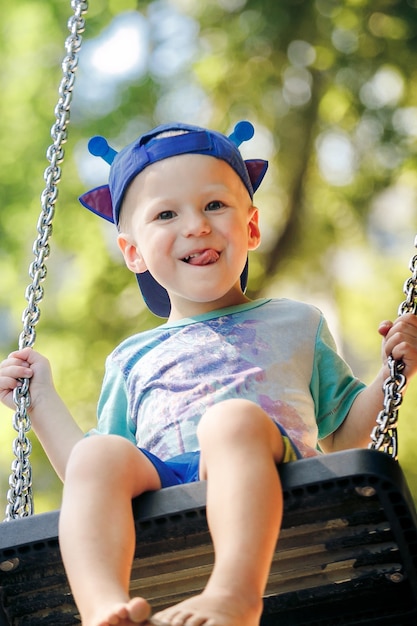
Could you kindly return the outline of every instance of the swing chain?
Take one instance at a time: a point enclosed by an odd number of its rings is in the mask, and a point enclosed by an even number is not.
[[[398,409],[402,402],[403,396],[402,392],[406,384],[406,378],[403,372],[406,365],[401,361],[395,361],[391,355],[388,359],[389,375],[383,384],[384,398],[383,408],[378,415],[376,419],[376,425],[371,434],[371,442],[369,446],[370,449],[379,450],[389,454],[393,459],[397,460],[398,456],[398,440],[397,433]],[[412,274],[404,283],[404,293],[406,298],[399,307],[398,314],[403,315],[407,313],[417,314],[417,254],[412,257],[409,267]],[[417,249],[417,236],[414,241],[414,245]]]
[[[399,315],[410,313],[417,314],[417,254],[411,258],[409,269],[413,274],[404,282],[404,291],[406,298],[401,304],[398,311]],[[417,249],[417,236],[416,236],[414,244]]]
[[[402,391],[406,383],[406,379],[402,372],[404,368],[404,363],[395,361],[390,355],[388,362],[390,373],[383,386],[384,396],[384,407],[379,413],[376,419],[376,425],[371,434],[371,443],[369,447],[376,450],[380,450],[388,454],[394,459],[398,459],[398,439],[397,435],[398,409],[402,402]]]
[[[37,226],[38,235],[33,245],[34,260],[29,267],[29,275],[32,280],[24,293],[28,304],[22,315],[23,329],[19,337],[19,349],[34,346],[36,335],[35,327],[40,317],[39,304],[42,300],[44,292],[41,283],[46,279],[47,269],[45,263],[49,256],[49,240],[52,233],[52,222],[54,215],[54,208],[58,195],[57,185],[62,177],[59,165],[64,159],[63,145],[67,139],[67,127],[70,120],[70,106],[81,44],[82,39],[80,35],[84,30],[85,23],[83,16],[88,10],[88,1],[71,0],[71,7],[74,14],[69,18],[67,26],[70,33],[65,42],[66,55],[62,63],[62,79],[58,88],[59,98],[54,111],[56,120],[51,129],[52,143],[47,150],[46,155],[49,164],[44,173],[45,187],[41,195],[41,211]],[[26,435],[31,426],[28,410],[30,406],[29,379],[22,379],[20,385],[14,390],[13,397],[16,407],[13,423],[13,427],[18,434],[13,444],[14,460],[11,467],[5,522],[16,518],[29,516],[33,513],[32,472],[30,460],[31,444]]]

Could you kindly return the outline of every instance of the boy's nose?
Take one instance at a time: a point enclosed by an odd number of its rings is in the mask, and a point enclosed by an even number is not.
[[[210,224],[207,216],[203,213],[191,213],[185,216],[184,223],[184,232],[183,230],[185,236],[198,236],[209,233],[211,230]]]

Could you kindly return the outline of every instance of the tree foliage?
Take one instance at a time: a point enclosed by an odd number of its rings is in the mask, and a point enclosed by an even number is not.
[[[197,3],[190,0],[135,1],[131,0],[91,0],[73,100],[72,118],[57,206],[47,282],[36,346],[51,359],[58,388],[83,428],[92,427],[106,356],[123,337],[159,322],[146,310],[114,244],[114,230],[78,206],[77,196],[89,187],[105,182],[106,171],[86,154],[87,138],[103,133],[117,150],[146,128],[176,118],[231,132],[238,119],[250,119],[256,127],[255,138],[241,149],[247,157],[269,158],[268,176],[255,198],[262,214],[263,245],[251,258],[249,294],[293,297],[315,303],[325,310],[340,347],[357,375],[369,381],[379,366],[379,340],[376,330],[379,319],[395,317],[413,248],[417,178],[417,109],[416,94],[417,0],[278,0],[209,0]],[[0,53],[2,57],[0,155],[2,208],[0,219],[0,350],[5,354],[16,346],[33,241],[40,207],[39,202],[60,75],[70,2],[27,0],[2,7]],[[33,436],[35,488],[38,510],[58,506],[60,487]],[[412,385],[401,415],[400,459],[417,493],[417,477],[413,465],[416,444],[412,422],[416,392]],[[9,412],[1,408],[0,494],[6,492],[13,436]],[[136,27],[136,39],[125,40],[131,59],[138,50],[137,62],[123,72],[114,61],[123,46],[115,34],[128,25]]]

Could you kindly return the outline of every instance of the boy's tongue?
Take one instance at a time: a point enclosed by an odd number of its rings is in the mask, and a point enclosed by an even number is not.
[[[219,253],[212,249],[207,249],[195,255],[191,255],[188,262],[190,264],[198,266],[208,265],[217,261],[219,257]]]

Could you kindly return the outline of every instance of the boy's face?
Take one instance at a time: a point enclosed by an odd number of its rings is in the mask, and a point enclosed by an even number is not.
[[[208,312],[219,308],[240,304],[247,301],[240,287],[240,277],[246,262],[248,250],[256,249],[260,240],[257,209],[253,207],[248,192],[239,177],[226,162],[209,156],[194,154],[184,154],[153,163],[137,176],[130,186],[123,203],[123,213],[129,225],[128,232],[120,233],[118,241],[128,267],[137,274],[148,270],[167,291],[171,301],[171,320]]]

